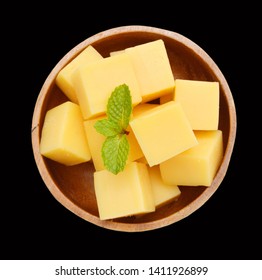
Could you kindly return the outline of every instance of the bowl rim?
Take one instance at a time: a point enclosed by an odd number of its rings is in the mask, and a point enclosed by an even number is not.
[[[130,232],[139,232],[157,229],[174,223],[185,218],[194,212],[204,204],[215,192],[225,177],[233,151],[236,135],[237,124],[235,103],[229,86],[223,74],[211,57],[198,45],[190,39],[179,33],[173,31],[151,26],[139,25],[127,25],[111,28],[103,31],[89,37],[78,44],[62,57],[51,71],[44,82],[37,98],[33,112],[31,132],[31,138],[34,158],[39,172],[45,184],[56,200],[73,213],[87,221],[103,228],[117,231]],[[97,217],[87,212],[74,203],[61,192],[56,184],[50,177],[43,158],[39,151],[40,127],[40,122],[41,108],[45,100],[45,94],[52,83],[54,78],[61,69],[74,57],[78,54],[85,48],[90,45],[109,36],[123,34],[127,32],[133,32],[152,33],[167,37],[184,45],[200,57],[212,70],[218,78],[225,93],[225,97],[228,105],[229,119],[229,132],[227,144],[222,162],[213,181],[212,186],[205,189],[203,193],[189,204],[177,212],[156,221],[152,221],[143,223],[124,223],[108,220],[101,220]]]

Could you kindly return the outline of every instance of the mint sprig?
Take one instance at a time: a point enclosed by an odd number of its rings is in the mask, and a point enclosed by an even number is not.
[[[123,171],[126,164],[126,161],[128,157],[129,149],[129,144],[127,138],[125,134],[121,134],[113,136],[107,137],[102,147],[102,156],[104,163],[105,167],[110,171],[115,174],[120,173],[118,172]]]
[[[106,137],[106,138],[102,146],[101,152],[104,164],[107,170],[111,171],[115,175],[124,170],[128,156],[130,147],[127,138],[128,131],[126,131],[127,127],[128,127],[132,111],[132,100],[129,88],[125,83],[121,85],[116,87],[112,93],[108,101],[106,115],[107,113],[107,119],[98,120],[94,125],[95,129],[100,133]]]

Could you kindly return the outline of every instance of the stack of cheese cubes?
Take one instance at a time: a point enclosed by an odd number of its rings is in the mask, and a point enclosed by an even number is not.
[[[96,170],[94,174],[94,185],[99,213],[102,220],[147,213],[155,211],[158,207],[178,198],[182,194],[178,186],[210,186],[222,160],[223,154],[222,131],[218,129],[219,115],[219,82],[185,80],[174,78],[166,49],[163,40],[160,39],[111,53],[108,57],[103,57],[90,45],[57,74],[56,84],[70,100],[47,111],[43,126],[40,147],[40,151],[42,155],[65,165],[73,165],[92,161]],[[128,85],[131,93],[133,109],[131,120],[127,129],[131,133],[127,135],[130,146],[130,150],[125,170],[115,175],[105,169],[101,154],[101,150],[105,137],[97,132],[94,127],[96,121],[106,117],[106,108],[108,100],[113,90],[118,86],[124,83]]]

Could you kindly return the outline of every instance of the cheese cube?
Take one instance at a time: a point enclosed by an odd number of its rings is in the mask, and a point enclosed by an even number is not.
[[[77,97],[75,92],[75,88],[72,79],[72,75],[77,68],[82,65],[86,65],[93,62],[104,58],[90,45],[85,49],[77,56],[62,69],[58,74],[55,81],[57,85],[62,91],[69,99],[70,100],[75,103],[78,103]]]
[[[173,92],[175,83],[171,67],[165,46],[163,40],[159,39],[154,41],[138,45],[125,49],[125,52],[131,57],[139,83],[143,102],[146,102],[157,98],[163,95]]]
[[[105,169],[105,168],[101,154],[101,152],[102,146],[106,138],[105,136],[97,132],[94,126],[97,120],[101,119],[106,118],[104,115],[103,117],[99,117],[94,119],[84,121],[84,126],[88,143],[92,157],[93,163],[96,170],[97,171]],[[143,153],[130,127],[128,127],[127,130],[129,133],[127,136],[128,141],[130,146],[127,162],[131,162],[140,158],[143,157]]]
[[[162,162],[192,147],[198,143],[191,127],[180,104],[171,100],[170,102],[160,105],[142,114],[141,116],[135,117],[130,121],[130,125],[145,156],[149,166],[153,166]]]
[[[201,81],[189,80],[177,79],[175,83],[175,87],[174,100],[181,103],[181,104],[190,123],[193,130],[217,130],[219,121],[219,82]]]
[[[155,206],[158,207],[162,206],[170,202],[178,199],[181,194],[181,192],[178,186],[176,185],[169,185],[164,183],[161,176],[159,165],[156,165],[152,167],[148,167],[149,173],[150,178],[152,186],[153,194],[155,202]]]
[[[221,163],[223,156],[223,146],[222,131],[218,130],[213,131],[195,131],[195,134],[199,143],[199,144],[184,152],[160,164],[160,168],[161,174],[163,181],[167,184],[173,184],[191,186],[197,186],[201,185],[209,187],[212,182]]]
[[[115,88],[120,85],[125,83],[129,88],[132,98],[132,104],[135,106],[142,101],[139,85],[135,74],[131,59],[127,54],[123,53],[109,57],[107,57],[94,63],[79,67],[74,73],[73,78],[77,96],[84,120],[89,119],[105,114],[108,100]]]
[[[79,105],[76,104],[70,101],[67,101],[47,111],[43,125],[40,143],[40,153],[44,156],[65,165],[69,166],[89,161],[91,159],[91,155],[85,133],[82,116]]]
[[[142,163],[133,162],[126,165],[124,171],[115,175],[107,170],[97,171],[94,174],[94,185],[98,208],[99,212],[99,216],[101,220],[111,219],[133,215],[151,212],[155,211],[155,206],[151,183],[146,165]]]

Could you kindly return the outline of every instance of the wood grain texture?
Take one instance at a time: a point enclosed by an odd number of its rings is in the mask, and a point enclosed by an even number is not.
[[[234,100],[229,86],[224,76],[212,58],[201,48],[189,39],[175,32],[148,26],[121,26],[101,32],[85,40],[76,46],[63,57],[53,69],[45,81],[41,89],[35,107],[32,122],[31,140],[36,164],[43,180],[52,195],[65,207],[81,218],[98,226],[117,231],[138,232],[152,230],[170,225],[188,216],[202,206],[215,192],[223,180],[228,168],[233,150],[236,136],[237,122]],[[181,187],[181,196],[177,202],[172,202],[160,208],[155,212],[137,217],[129,217],[112,220],[102,221],[99,218],[94,190],[93,179],[94,166],[90,162],[70,167],[67,167],[43,157],[38,150],[45,112],[68,99],[55,84],[55,78],[61,69],[90,44],[105,57],[111,52],[162,38],[165,44],[172,69],[175,78],[212,81],[218,81],[220,85],[220,106],[219,129],[223,130],[224,154],[222,163],[210,187]]]

